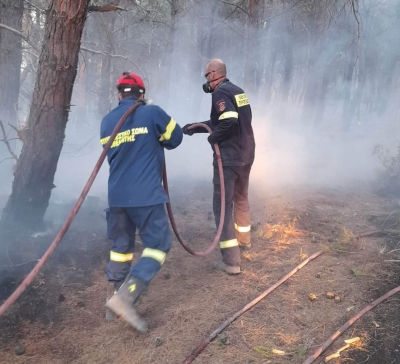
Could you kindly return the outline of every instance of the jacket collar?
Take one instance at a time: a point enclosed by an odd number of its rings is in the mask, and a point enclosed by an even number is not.
[[[119,105],[126,105],[134,103],[137,99],[137,97],[133,96],[129,96],[127,97],[126,97],[119,101]]]
[[[224,83],[229,82],[229,79],[225,77],[216,87],[213,92],[218,89],[218,87]]]

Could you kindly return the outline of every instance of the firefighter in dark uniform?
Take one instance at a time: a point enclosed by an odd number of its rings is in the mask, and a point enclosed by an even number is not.
[[[251,123],[252,119],[251,109],[248,98],[242,89],[230,82],[226,75],[226,66],[220,59],[214,59],[206,65],[205,76],[207,81],[203,86],[203,90],[207,93],[212,93],[212,103],[210,120],[203,122],[211,128],[212,132],[207,138],[212,147],[215,143],[219,145],[223,167],[225,190],[225,218],[220,241],[220,247],[223,260],[215,265],[215,268],[229,274],[240,274],[240,252],[239,248],[250,249],[251,245],[250,238],[250,212],[248,198],[249,175],[254,160],[255,148],[254,134]],[[219,225],[221,202],[219,172],[215,152],[214,153],[213,167],[214,165],[213,182],[214,186],[213,207],[216,225]],[[182,128],[184,134],[190,135],[197,133],[205,132],[205,128],[188,129],[193,124],[187,124]]]
[[[107,293],[107,319],[111,320],[118,316],[140,331],[147,331],[147,324],[138,315],[134,305],[153,277],[158,273],[171,247],[171,236],[164,204],[169,201],[162,185],[162,178],[164,159],[164,149],[174,149],[181,143],[183,136],[181,127],[157,105],[143,105],[127,118],[116,137],[107,155],[110,167],[108,185],[108,233],[113,242],[107,269],[108,286]],[[105,116],[101,124],[101,145],[105,145],[121,117],[136,100],[144,98],[145,89],[143,81],[139,76],[131,73],[124,73],[117,83],[119,95],[119,105]],[[135,241],[134,234],[137,228],[144,248],[140,260],[131,267]]]

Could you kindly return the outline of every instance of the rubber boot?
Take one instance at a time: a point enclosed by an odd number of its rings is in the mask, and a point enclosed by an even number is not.
[[[114,296],[120,287],[122,285],[123,281],[119,282],[111,282],[109,281],[107,285],[107,296],[106,303]],[[106,309],[106,320],[109,321],[113,321],[117,319],[117,317],[113,312],[108,309]]]
[[[146,332],[148,328],[147,323],[141,319],[134,305],[140,296],[147,287],[147,284],[135,277],[129,276],[116,293],[106,302],[106,308],[113,312],[117,317],[123,320],[140,332]]]

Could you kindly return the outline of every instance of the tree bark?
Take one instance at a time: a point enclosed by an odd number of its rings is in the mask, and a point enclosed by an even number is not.
[[[39,59],[38,72],[31,107],[27,125],[26,136],[14,176],[12,192],[3,213],[2,223],[9,225],[15,223],[20,226],[33,228],[42,225],[45,212],[48,206],[56,170],[65,135],[65,130],[68,117],[73,86],[77,72],[78,56],[83,28],[86,19],[89,0],[76,1],[72,0],[52,0],[46,15],[44,42]]]
[[[16,127],[17,123],[17,114],[21,63],[22,59],[21,44],[22,40],[20,36],[4,28],[0,28],[0,115],[0,119],[5,125],[10,124]],[[21,31],[22,26],[23,6],[23,0],[4,0],[0,2],[0,22],[7,26],[16,30]]]

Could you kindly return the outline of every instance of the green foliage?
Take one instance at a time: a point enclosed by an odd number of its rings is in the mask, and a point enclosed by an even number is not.
[[[254,348],[255,351],[264,358],[266,358],[271,356],[271,351],[267,348],[263,346],[258,346]]]
[[[305,346],[301,346],[298,351],[298,355],[299,357],[303,357],[306,353],[307,352],[307,348]]]
[[[385,169],[385,173],[390,177],[400,177],[400,142],[397,146],[397,152],[393,155],[388,149],[384,149],[383,145],[377,145],[375,146],[372,154],[378,158],[382,165]]]
[[[351,270],[352,274],[356,277],[362,276],[363,274],[361,271],[355,268]]]

